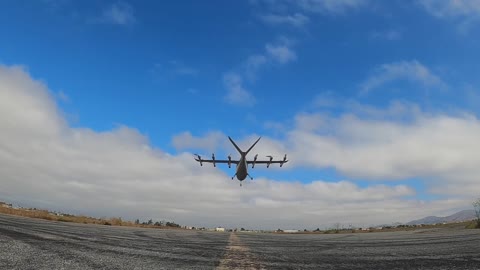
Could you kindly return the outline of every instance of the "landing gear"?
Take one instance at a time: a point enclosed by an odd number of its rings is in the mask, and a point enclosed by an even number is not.
[[[240,187],[242,187],[242,183],[240,181]]]
[[[253,176],[252,178],[248,173],[247,175],[251,178],[249,179],[253,180]]]
[[[236,175],[236,174],[230,178],[232,179],[233,180]]]

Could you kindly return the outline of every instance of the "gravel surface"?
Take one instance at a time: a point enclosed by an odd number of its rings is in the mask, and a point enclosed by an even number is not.
[[[471,230],[460,228],[451,229],[443,228],[425,230],[390,232],[343,234],[323,234],[319,235],[299,234],[265,234],[255,235],[241,234],[240,238],[244,245],[250,247],[250,251],[262,264],[267,269],[400,269],[480,269],[480,230]]]
[[[178,230],[146,229],[56,222],[4,215],[0,214],[0,269],[216,269],[390,269],[480,269],[480,230],[452,229],[434,229],[411,231],[376,233],[338,234],[280,234],[230,233]]]

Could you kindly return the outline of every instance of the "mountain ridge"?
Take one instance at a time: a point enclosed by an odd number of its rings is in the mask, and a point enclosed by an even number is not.
[[[465,221],[472,220],[476,218],[474,210],[462,210],[451,215],[443,217],[433,216],[429,216],[419,219],[411,221],[405,224],[409,225],[431,224],[444,223],[449,223]]]

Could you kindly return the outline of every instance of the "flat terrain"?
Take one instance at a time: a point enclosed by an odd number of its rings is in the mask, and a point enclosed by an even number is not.
[[[480,269],[480,230],[469,230],[458,228],[450,228],[395,232],[351,234],[282,234],[224,233],[178,230],[147,229],[66,223],[49,221],[4,215],[0,215],[0,269],[216,269],[390,269]]]

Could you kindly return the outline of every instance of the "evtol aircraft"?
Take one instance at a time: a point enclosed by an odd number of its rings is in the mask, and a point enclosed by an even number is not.
[[[246,151],[242,151],[232,139],[228,136],[229,139],[241,156],[239,160],[232,160],[230,155],[228,156],[228,160],[219,160],[215,159],[215,155],[212,153],[212,159],[202,159],[200,155],[197,154],[195,159],[202,167],[204,162],[209,163],[213,163],[215,168],[217,163],[224,164],[228,164],[228,167],[231,168],[231,164],[236,164],[236,172],[232,179],[236,176],[240,182],[240,186],[242,186],[242,182],[248,175],[252,181],[253,177],[250,176],[248,172],[248,165],[251,164],[253,169],[256,164],[266,164],[268,169],[271,164],[280,164],[280,167],[282,167],[284,163],[288,162],[286,153],[283,159],[284,160],[274,161],[272,155],[266,156],[270,159],[266,161],[261,161],[257,160],[258,154],[255,155],[253,160],[247,160],[246,156],[253,148],[257,144],[261,137],[257,139],[253,145]]]

